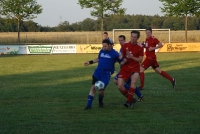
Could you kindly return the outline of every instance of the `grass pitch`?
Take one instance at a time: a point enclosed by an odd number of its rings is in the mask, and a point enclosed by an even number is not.
[[[93,102],[93,106],[92,110],[86,111],[83,110],[86,105],[88,93],[91,85],[91,76],[96,66],[95,64],[85,68],[82,64],[86,61],[96,58],[98,54],[80,54],[58,55],[37,55],[15,56],[0,56],[0,133],[64,133],[73,134],[78,133],[85,134],[90,133],[99,134],[133,134],[147,134],[152,133],[157,134],[166,133],[173,134],[200,133],[200,58],[200,53],[158,53],[158,60],[162,70],[164,70],[177,79],[177,85],[174,91],[170,82],[154,72],[149,68],[145,73],[145,90],[142,92],[145,97],[143,101],[135,104],[133,108],[129,109],[125,108],[123,104],[126,100],[119,92],[111,80],[109,85],[106,90],[104,99],[105,107],[102,109],[98,108],[97,93]],[[119,66],[116,63],[116,70],[119,70]]]

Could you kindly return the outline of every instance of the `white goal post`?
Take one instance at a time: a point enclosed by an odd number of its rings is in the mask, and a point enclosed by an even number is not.
[[[113,41],[115,41],[115,31],[129,31],[136,30],[140,31],[144,31],[147,29],[113,29]],[[152,29],[152,31],[168,31],[169,36],[168,37],[168,43],[170,43],[170,35],[171,37],[170,33],[170,29]]]

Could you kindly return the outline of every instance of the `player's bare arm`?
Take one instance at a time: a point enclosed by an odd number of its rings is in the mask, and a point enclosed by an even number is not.
[[[90,61],[85,62],[84,65],[87,66],[94,63],[96,63],[100,60],[97,58],[95,59],[94,59]]]
[[[143,56],[135,57],[133,56],[130,58],[140,63],[143,61]]]
[[[150,51],[163,47],[162,43],[160,42],[159,42],[156,47],[150,47],[149,50]]]
[[[132,59],[140,63],[141,61],[142,63],[143,57],[144,56],[135,57],[127,50],[126,53],[127,56]]]
[[[125,57],[120,63],[120,65],[124,65],[127,61],[127,59]]]

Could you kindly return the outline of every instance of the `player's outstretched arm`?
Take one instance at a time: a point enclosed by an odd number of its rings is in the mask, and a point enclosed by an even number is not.
[[[96,59],[85,62],[84,65],[87,66],[91,64],[97,63],[99,60],[97,57]]]

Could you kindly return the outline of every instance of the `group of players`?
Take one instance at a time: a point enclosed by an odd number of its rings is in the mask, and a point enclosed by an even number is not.
[[[115,64],[117,61],[120,65],[120,69],[119,73],[115,77],[114,82],[117,86],[122,95],[126,96],[126,101],[124,104],[125,107],[132,107],[137,100],[133,97],[135,92],[138,97],[138,101],[140,101],[144,98],[140,91],[144,89],[144,71],[150,67],[152,67],[155,71],[157,73],[169,80],[172,84],[173,88],[174,88],[176,84],[176,80],[164,71],[160,70],[156,57],[155,50],[162,47],[162,43],[156,38],[152,34],[152,29],[147,27],[146,32],[146,40],[141,43],[137,42],[140,36],[140,32],[135,30],[131,31],[131,41],[127,42],[125,36],[121,35],[118,37],[121,48],[119,53],[113,49],[113,43],[106,32],[104,33],[105,37],[102,42],[102,46],[103,46],[98,55],[98,58],[85,62],[84,65],[87,66],[94,63],[98,63],[97,67],[94,72],[92,76],[92,85],[89,92],[87,105],[84,110],[92,109],[92,102],[94,98],[95,91],[96,91],[94,86],[95,82],[100,81],[104,82],[105,86],[103,90],[98,91],[99,108],[103,108],[103,104],[104,92],[106,87],[109,83],[111,76],[115,70]],[[140,86],[138,87],[136,86],[136,82],[140,76]],[[146,48],[146,57],[144,61],[143,60],[144,52],[144,48]]]

